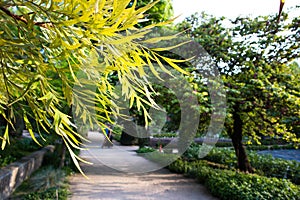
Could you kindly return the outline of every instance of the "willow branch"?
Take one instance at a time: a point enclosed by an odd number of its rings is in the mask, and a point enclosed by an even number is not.
[[[22,16],[21,16],[14,14],[7,9],[8,8],[0,7],[0,11],[1,9],[4,13],[13,18],[16,20],[20,21],[26,24],[28,24],[28,23],[27,19]],[[39,26],[45,28],[47,28],[47,24],[50,24],[51,27],[53,23],[51,22],[35,22],[34,25]]]

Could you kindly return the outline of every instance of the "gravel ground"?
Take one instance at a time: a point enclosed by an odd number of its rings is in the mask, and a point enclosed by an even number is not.
[[[89,132],[89,138],[92,142],[88,144],[90,150],[81,152],[81,157],[93,163],[93,165],[81,164],[82,168],[89,179],[87,179],[80,174],[77,174],[69,178],[72,195],[69,199],[74,200],[84,200],[88,199],[99,200],[155,200],[157,199],[162,200],[166,199],[175,200],[217,200],[207,190],[204,186],[198,183],[194,179],[190,179],[178,174],[174,174],[141,157],[136,155],[135,150],[138,148],[134,146],[127,147],[116,145],[110,149],[102,149],[101,145],[103,141],[103,137],[100,133],[94,132]]]

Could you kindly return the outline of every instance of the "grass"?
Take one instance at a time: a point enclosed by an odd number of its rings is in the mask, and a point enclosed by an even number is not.
[[[59,169],[55,169],[52,165],[42,167],[34,173],[28,180],[24,181],[22,185],[15,191],[10,199],[13,200],[18,200],[22,199],[27,200],[52,200],[56,199],[63,200],[67,200],[71,193],[70,194],[68,183],[66,178],[69,173],[70,175],[70,170],[67,168]]]

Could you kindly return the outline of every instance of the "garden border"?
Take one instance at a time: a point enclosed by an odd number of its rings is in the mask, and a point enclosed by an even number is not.
[[[17,187],[21,185],[23,181],[27,179],[30,175],[42,165],[43,159],[46,153],[49,152],[53,152],[55,148],[53,145],[48,145],[40,150],[35,152],[27,156],[26,156],[15,162],[14,162],[7,166],[2,168],[0,171],[0,199],[7,199],[14,191]]]

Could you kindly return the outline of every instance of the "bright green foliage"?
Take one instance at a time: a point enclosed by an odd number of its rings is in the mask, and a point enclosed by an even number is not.
[[[251,164],[255,169],[255,173],[261,175],[268,177],[285,178],[298,185],[300,184],[300,167],[299,162],[290,160],[286,160],[279,158],[275,158],[270,155],[260,155],[253,151],[248,152],[249,159],[250,157]],[[202,159],[214,163],[220,164],[227,167],[226,169],[236,170],[237,166],[236,158],[235,153],[233,149],[221,148],[214,148],[209,154]],[[183,159],[188,160],[198,160],[198,151],[202,147],[198,145],[194,145],[187,150],[183,155]]]
[[[168,20],[172,17],[173,17],[173,9],[172,5],[171,0],[160,0],[157,4],[145,12],[145,16],[147,20],[146,22],[142,23],[142,25],[147,25],[155,23],[162,22]],[[155,2],[152,0],[138,0],[137,3],[137,7],[143,7],[149,4]]]
[[[247,174],[235,171],[227,170],[222,169],[222,165],[214,165],[214,166],[210,163],[202,160],[198,161],[190,162],[179,159],[171,164],[167,167],[172,171],[179,173],[183,173],[197,179],[201,183],[205,185],[213,195],[225,200],[238,200],[243,199],[252,200],[261,199],[265,200],[270,199],[283,199],[281,200],[290,199],[297,200],[300,194],[300,187],[290,182],[289,180],[276,178],[270,178],[254,174]]]
[[[238,18],[231,22],[223,18],[216,18],[203,14],[200,16],[193,16],[189,18],[179,26],[180,30],[186,29],[189,35],[199,42],[209,53],[215,60],[218,65],[223,78],[224,83],[227,89],[228,113],[226,124],[227,133],[230,135],[234,129],[232,115],[235,112],[239,114],[243,122],[243,134],[251,136],[250,139],[259,142],[260,136],[265,135],[271,136],[280,135],[294,142],[299,141],[293,129],[288,127],[299,121],[300,99],[300,82],[298,73],[295,66],[290,66],[288,63],[299,56],[299,34],[297,28],[300,20],[296,18],[291,22],[287,23],[287,14],[284,15],[284,19],[280,24],[276,24],[275,17],[269,16],[252,19],[248,18]]]
[[[239,170],[252,172],[252,170],[242,143],[243,136],[248,136],[248,143],[255,142],[259,144],[262,136],[281,137],[291,142],[298,143],[300,139],[296,132],[300,116],[300,77],[294,67],[289,65],[290,62],[299,57],[300,44],[299,25],[299,18],[289,19],[287,14],[282,13],[281,20],[277,24],[277,16],[261,16],[253,19],[246,17],[233,20],[228,20],[223,17],[217,18],[202,13],[201,15],[193,15],[178,26],[179,30],[186,30],[190,37],[194,38],[214,59],[220,71],[226,88],[227,104],[227,114],[224,133],[230,136],[233,142],[238,160]]]
[[[74,130],[76,127],[71,118],[63,109],[67,107],[73,107],[73,117],[91,126],[96,123],[103,127],[104,121],[111,121],[110,117],[118,114],[120,109],[111,99],[116,96],[113,85],[108,81],[108,76],[113,73],[117,74],[118,79],[122,85],[122,93],[124,97],[137,104],[139,109],[144,110],[147,117],[144,104],[154,105],[149,95],[145,95],[149,99],[143,99],[136,93],[145,94],[150,91],[145,89],[148,83],[144,68],[152,62],[163,58],[158,56],[158,53],[147,48],[147,44],[159,42],[160,39],[152,40],[144,37],[147,33],[151,32],[153,27],[162,26],[170,22],[164,22],[147,26],[143,28],[137,28],[144,17],[144,13],[158,2],[153,2],[143,7],[137,7],[136,1],[129,7],[130,0],[92,0],[88,1],[70,0],[61,1],[55,0],[37,0],[33,1],[19,0],[12,1],[2,0],[0,5],[0,114],[12,125],[16,114],[22,115],[27,128],[34,139],[33,124],[31,119],[35,119],[38,129],[48,132],[53,129],[56,134],[60,135],[69,150],[73,159],[78,166],[76,159],[80,159],[72,152],[70,148],[78,148],[83,137]],[[9,141],[9,132],[8,125],[2,138],[2,149]],[[157,71],[151,68],[152,73]],[[175,63],[174,68],[179,69]]]

